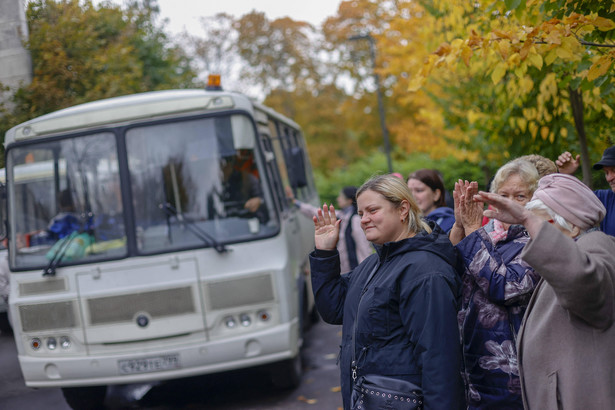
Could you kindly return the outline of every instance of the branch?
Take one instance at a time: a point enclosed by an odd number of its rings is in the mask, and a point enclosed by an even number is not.
[[[578,39],[578,40],[580,44],[588,46],[603,47],[615,48],[615,44],[605,44],[590,42],[584,40]],[[544,41],[534,41],[534,44],[553,44],[548,42]]]

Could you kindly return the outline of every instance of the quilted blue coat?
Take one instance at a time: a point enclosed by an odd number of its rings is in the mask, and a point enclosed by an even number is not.
[[[509,228],[506,237],[494,244],[489,235],[493,228],[493,221],[464,238],[456,247],[462,256],[464,263],[462,308],[459,313],[459,323],[462,339],[464,366],[464,379],[466,386],[466,397],[469,409],[523,409],[516,349],[516,337],[532,293],[539,281],[539,276],[520,256],[522,249],[529,240],[529,236],[522,226],[514,225]]]

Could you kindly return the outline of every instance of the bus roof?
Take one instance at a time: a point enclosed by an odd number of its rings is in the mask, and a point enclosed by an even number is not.
[[[244,110],[253,114],[255,107],[275,117],[298,127],[293,121],[260,104],[254,102],[244,95],[236,93],[223,91],[208,91],[200,89],[187,89],[183,90],[169,90],[148,92],[112,98],[86,103],[63,109],[38,117],[18,125],[8,130],[5,137],[5,146],[15,142],[63,132],[71,132],[110,124],[127,123],[148,118],[162,117],[180,113],[227,110],[232,109]]]

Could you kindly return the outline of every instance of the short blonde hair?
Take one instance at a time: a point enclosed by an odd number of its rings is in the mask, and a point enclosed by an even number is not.
[[[531,163],[525,160],[518,158],[507,163],[498,169],[490,187],[490,192],[497,193],[500,187],[507,179],[513,175],[518,175],[527,186],[531,196],[536,189],[537,189],[539,177],[536,167]]]
[[[421,211],[414,199],[410,190],[405,182],[400,178],[390,175],[375,175],[368,180],[357,190],[357,198],[364,192],[369,190],[377,193],[381,195],[397,209],[405,199],[409,204],[409,208],[408,217],[406,222],[407,228],[409,234],[416,234],[424,230],[430,233],[431,229],[427,223],[421,218]]]

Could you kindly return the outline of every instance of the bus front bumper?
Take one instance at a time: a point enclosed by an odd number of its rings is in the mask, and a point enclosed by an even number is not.
[[[222,372],[272,363],[295,357],[299,353],[298,322],[282,324],[269,329],[236,337],[168,349],[162,349],[141,354],[104,355],[80,357],[36,357],[19,355],[19,360],[26,386],[39,388],[50,387],[71,387],[99,385],[142,383]],[[145,370],[134,363],[149,364],[149,368]]]

